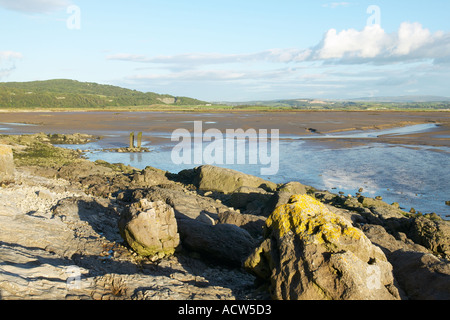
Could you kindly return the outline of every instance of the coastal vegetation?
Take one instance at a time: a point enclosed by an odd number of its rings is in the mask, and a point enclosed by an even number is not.
[[[175,106],[186,105],[203,105],[208,103],[196,99],[185,97],[178,97],[150,92],[145,93],[115,86],[75,81],[73,80],[60,79],[58,80],[24,82],[14,82],[0,83],[0,108],[14,109],[53,108],[60,108],[64,109],[77,108],[88,108],[99,109],[107,107],[132,107],[156,105],[171,105]]]

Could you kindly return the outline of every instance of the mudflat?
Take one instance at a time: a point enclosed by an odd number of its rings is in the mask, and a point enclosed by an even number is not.
[[[376,130],[420,124],[431,123],[440,124],[435,129],[425,132],[391,136],[387,135],[378,137],[377,142],[397,144],[440,146],[450,147],[450,112],[443,111],[423,112],[363,111],[348,112],[334,111],[251,112],[238,111],[234,112],[207,112],[203,113],[188,112],[184,113],[180,112],[8,112],[0,113],[0,128],[5,127],[2,131],[6,133],[33,133],[37,132],[54,133],[79,133],[100,134],[106,131],[125,136],[134,131],[140,131],[151,134],[151,143],[158,143],[162,140],[157,137],[157,133],[167,133],[179,128],[193,130],[193,121],[203,121],[203,131],[213,127],[221,130],[242,128],[269,129],[279,129],[281,135],[294,135],[303,136],[360,130]],[[340,145],[365,143],[367,139],[363,138],[328,139],[324,138],[322,143]],[[11,126],[10,123],[21,124],[30,124],[30,126]]]

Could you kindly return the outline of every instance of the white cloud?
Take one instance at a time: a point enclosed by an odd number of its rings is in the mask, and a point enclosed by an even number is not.
[[[334,2],[330,3],[322,4],[322,7],[329,8],[333,9],[339,7],[346,7],[350,5],[352,3],[346,2]]]
[[[284,62],[289,62],[297,59],[299,55],[303,54],[304,50],[292,49],[272,49],[256,53],[242,54],[232,54],[210,53],[191,53],[168,56],[147,57],[143,55],[129,54],[123,53],[106,56],[107,60],[117,60],[137,62],[176,65],[186,65],[191,66],[216,64],[239,63],[257,61]]]
[[[8,51],[0,51],[0,79],[1,79],[10,75],[12,71],[16,69],[15,62],[17,60],[23,58],[22,54],[18,52]]]
[[[432,46],[434,42],[442,37],[443,33],[437,33],[433,36],[428,29],[423,29],[419,23],[403,23],[400,28],[398,32],[397,37],[398,42],[396,47],[393,53],[396,55],[407,55],[414,51],[419,49],[422,47],[430,45]]]
[[[418,23],[403,22],[400,26],[398,31],[393,33],[387,33],[378,25],[367,26],[361,31],[350,29],[338,32],[334,29],[329,30],[325,35],[321,43],[315,49],[308,59],[319,60],[325,60],[334,59],[341,63],[373,63],[382,64],[396,62],[404,62],[428,59],[436,60],[443,59],[448,59],[450,56],[450,33],[446,33],[441,31],[433,33]]]
[[[323,40],[320,48],[316,51],[315,55],[317,60],[336,59],[343,58],[347,56],[367,58],[372,58],[380,54],[380,52],[386,44],[386,35],[379,25],[367,26],[363,31],[358,31],[354,29],[345,30],[338,33],[335,29],[330,29],[326,34]]]
[[[0,0],[0,6],[10,10],[28,13],[48,13],[64,9],[68,7],[71,4],[69,0]]]
[[[154,73],[141,75],[137,75],[127,78],[133,80],[179,80],[200,81],[205,80],[212,81],[235,80],[240,79],[246,76],[246,73],[242,72],[237,72],[222,70],[190,70],[186,71],[166,73]]]

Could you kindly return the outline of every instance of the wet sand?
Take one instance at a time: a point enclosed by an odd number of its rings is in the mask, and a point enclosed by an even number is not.
[[[0,133],[34,133],[38,132],[53,133],[85,133],[102,135],[105,131],[113,132],[126,138],[130,132],[144,131],[144,139],[153,144],[157,144],[167,140],[155,137],[159,133],[172,132],[176,129],[183,128],[193,132],[193,121],[203,121],[203,129],[216,128],[223,132],[227,129],[279,129],[281,135],[294,135],[303,136],[360,130],[376,130],[427,123],[436,123],[441,125],[437,128],[426,132],[402,135],[377,137],[376,142],[394,144],[450,147],[450,112],[387,112],[377,111],[343,112],[328,111],[316,112],[243,112],[204,113],[156,112],[40,112],[0,113],[0,128],[4,128]],[[325,139],[313,139],[333,147],[349,147],[375,141],[373,139],[359,138]],[[10,123],[21,124],[30,124],[30,126],[16,125]]]

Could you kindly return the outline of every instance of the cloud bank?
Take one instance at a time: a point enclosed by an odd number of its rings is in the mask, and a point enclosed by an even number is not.
[[[362,30],[349,29],[339,32],[334,29],[328,30],[319,44],[312,48],[304,49],[272,49],[256,53],[240,54],[196,53],[181,54],[177,55],[149,57],[142,55],[127,54],[123,53],[107,56],[107,59],[176,66],[193,67],[201,65],[240,63],[255,61],[264,61],[276,63],[283,63],[317,61],[328,63],[351,64],[388,64],[398,62],[407,62],[430,59],[437,63],[450,60],[450,33],[441,31],[433,33],[418,23],[403,22],[400,26],[398,31],[390,34],[385,32],[379,25],[367,26]]]
[[[150,56],[126,53],[113,54],[106,57],[109,61],[127,61],[145,65],[135,69],[135,73],[123,79],[126,83],[143,88],[174,88],[185,94],[193,94],[205,100],[209,100],[232,95],[251,100],[255,96],[266,99],[305,96],[327,98],[353,98],[357,96],[392,95],[418,93],[439,95],[442,85],[450,80],[447,75],[450,74],[450,32],[432,32],[418,23],[403,22],[395,32],[388,33],[379,25],[366,26],[363,30],[349,29],[339,31],[335,29],[329,29],[315,46],[307,48],[272,49],[251,53],[232,54],[220,53],[187,53],[171,55]]]

